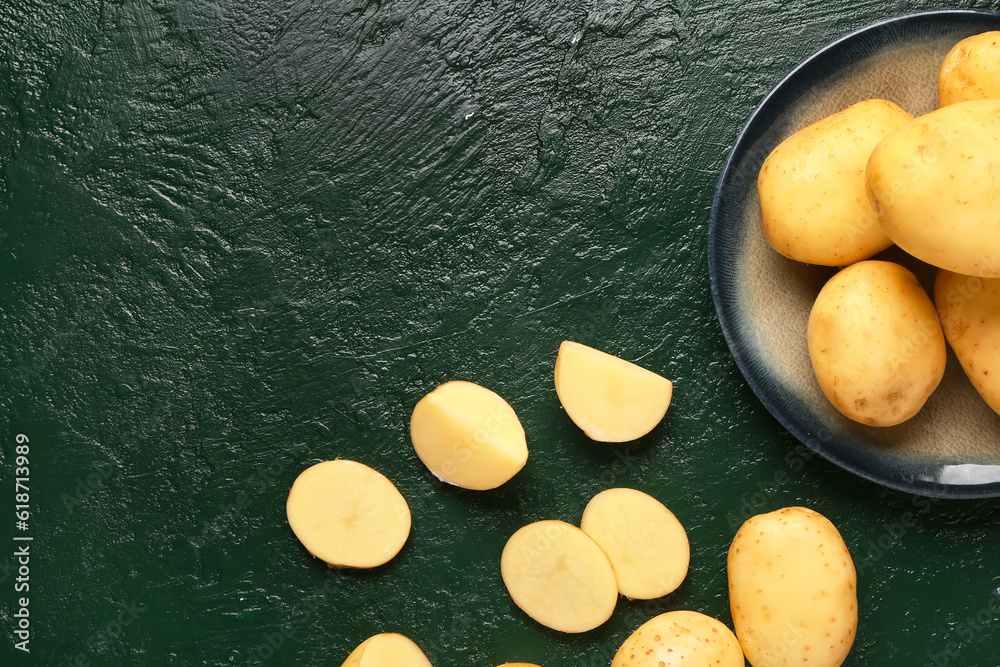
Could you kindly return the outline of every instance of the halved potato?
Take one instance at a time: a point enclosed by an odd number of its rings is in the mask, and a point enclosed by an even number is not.
[[[411,525],[411,515],[406,501],[393,484],[382,474],[363,464],[346,459],[318,463],[302,472],[294,482],[286,502],[287,517],[292,530],[309,552],[332,566],[355,568],[372,568],[383,564],[393,558],[401,549],[408,537]]]
[[[581,529],[601,547],[612,564],[619,592],[630,599],[653,599],[675,591],[687,574],[690,557],[690,545],[684,528],[670,510],[653,497],[635,489],[613,488],[597,494],[586,507],[581,522]]]
[[[528,453],[524,431],[512,407],[499,395],[479,385],[464,381],[452,381],[441,385],[421,399],[413,409],[410,426],[411,439],[418,457],[439,480],[461,487],[478,490],[492,489],[508,481],[525,465]]]
[[[618,592],[611,564],[599,546],[579,528],[561,521],[545,520],[522,527],[509,538],[501,556],[501,572],[503,580],[515,604],[536,621],[550,628],[569,633],[584,632],[598,627],[611,617],[617,602]]]
[[[612,355],[572,341],[564,341],[560,346],[555,366],[555,385],[558,397],[570,418],[592,439],[605,442],[628,442],[649,433],[664,417],[672,397],[672,383],[658,374]]]
[[[371,637],[358,646],[347,658],[341,667],[431,667],[431,663],[419,647],[411,640],[403,635],[396,633],[382,633]]]

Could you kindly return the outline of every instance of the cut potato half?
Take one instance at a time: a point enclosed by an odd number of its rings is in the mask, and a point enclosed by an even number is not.
[[[441,385],[421,399],[413,409],[410,426],[411,439],[418,457],[438,479],[460,487],[477,490],[496,488],[510,479],[525,465],[528,453],[524,431],[512,407],[496,393],[479,385],[464,381],[452,381]]]
[[[656,499],[638,490],[626,488],[612,488],[597,494],[585,508],[580,528],[601,547],[612,564],[619,592],[630,599],[653,599],[675,591],[687,574],[690,558],[690,545],[684,528],[671,511]]]
[[[560,346],[555,366],[555,384],[558,397],[568,415],[591,439],[604,442],[628,442],[647,434],[663,419],[672,398],[672,382],[653,372],[607,353],[570,341],[564,341]]]
[[[347,658],[341,667],[431,667],[431,663],[417,644],[402,634],[394,633],[382,633],[371,637],[358,646]]]
[[[393,484],[382,474],[363,464],[346,459],[318,463],[302,472],[291,487],[286,505],[287,517],[293,532],[311,554],[336,567],[371,568],[384,564],[398,554],[408,537],[411,525],[411,515],[406,501]]]
[[[510,537],[502,553],[501,572],[503,580],[515,604],[533,619],[550,628],[567,633],[584,632],[598,627],[610,618],[617,602],[618,592],[611,564],[599,546],[580,529],[565,522],[546,520],[524,526]]]

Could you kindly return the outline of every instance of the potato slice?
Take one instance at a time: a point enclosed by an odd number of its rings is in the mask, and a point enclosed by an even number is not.
[[[381,633],[373,636],[363,642],[349,655],[341,667],[431,667],[431,663],[420,648],[411,640],[403,635],[396,633]]]
[[[687,574],[690,557],[690,546],[685,530],[674,514],[656,499],[640,491],[627,488],[614,488],[603,491],[592,498],[583,514],[580,528],[601,547],[612,564],[619,592],[630,599],[653,599],[675,591]]]
[[[512,478],[525,464],[528,454],[524,431],[513,409],[503,398],[488,389],[470,382],[452,381],[441,385],[421,399],[413,409],[410,426],[411,439],[418,457],[439,480],[464,488],[482,490],[495,488]]]
[[[738,641],[733,632],[718,620],[697,612],[680,610],[661,614],[643,624],[627,638],[615,655],[611,667],[745,667],[744,657]]]
[[[517,662],[515,663],[504,663],[498,667],[540,667],[533,663],[527,663]]]
[[[599,546],[579,528],[561,521],[545,520],[522,527],[509,538],[501,556],[501,575],[514,603],[533,619],[550,628],[567,633],[584,632],[598,627],[610,618],[617,602],[618,592],[611,564]]]
[[[295,481],[288,495],[286,510],[289,523],[296,536],[311,554],[336,567],[370,568],[385,564],[400,551],[408,537],[411,525],[411,515],[406,501],[393,484],[382,474],[363,464],[346,459],[318,463],[302,472]]]
[[[591,439],[604,442],[628,442],[649,433],[664,416],[672,398],[672,382],[657,374],[614,356],[572,341],[564,341],[560,346],[555,366],[555,385],[558,397],[569,416]]]

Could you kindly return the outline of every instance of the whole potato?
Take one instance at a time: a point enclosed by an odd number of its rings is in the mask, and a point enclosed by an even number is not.
[[[728,571],[731,608],[736,634],[748,661],[755,667],[801,666],[806,667],[837,667],[843,663],[854,641],[858,620],[856,572],[850,553],[835,526],[821,514],[805,507],[790,507],[749,518],[738,531],[728,553]]]
[[[955,103],[920,117],[885,137],[873,150],[867,166],[866,177],[869,192],[887,235],[906,252],[937,267],[964,274],[993,278],[1000,277],[1000,245],[997,176],[1000,171],[1000,100],[979,100]]]
[[[912,119],[910,115],[892,102],[874,99],[861,102],[821,120],[793,134],[776,147],[763,163],[758,178],[758,185],[765,236],[772,247],[786,257],[803,262],[831,266],[843,266],[869,257],[889,247],[892,243],[879,224],[865,189],[864,170],[873,148],[889,133]]]
[[[657,616],[643,624],[628,637],[615,654],[611,667],[745,667],[744,655],[734,634],[723,624],[714,618],[692,611],[672,611]]]
[[[969,37],[956,44],[946,56],[939,71],[938,82],[938,91],[939,105],[943,107],[958,102],[981,99],[1000,99],[1000,31],[991,31]]]
[[[873,426],[890,426],[903,422],[917,413],[940,382],[945,369],[946,349],[940,324],[932,302],[913,274],[902,266],[891,262],[868,260],[848,267],[834,275],[821,290],[811,310],[808,325],[808,347],[811,363],[822,391],[838,411],[853,420]]]
[[[974,386],[990,407],[1000,415],[1000,279],[986,279],[958,274],[942,270],[938,272],[935,284],[935,304],[940,316],[945,336]]]

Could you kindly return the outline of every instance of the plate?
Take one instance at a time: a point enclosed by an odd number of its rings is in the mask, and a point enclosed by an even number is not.
[[[936,78],[942,58],[961,38],[1000,27],[1000,13],[974,10],[941,10],[893,18],[842,37],[805,60],[774,87],[754,111],[738,137],[721,174],[712,209],[709,236],[709,269],[714,302],[729,348],[753,391],[784,427],[817,453],[848,471],[887,487],[924,496],[967,498],[1000,496],[1000,419],[977,394],[950,350],[944,380],[917,416],[900,425],[881,429],[856,423],[839,414],[823,395],[810,366],[806,341],[807,318],[815,296],[835,269],[796,263],[771,250],[763,236],[755,181],[762,162],[775,146],[798,129],[866,98],[891,99],[915,116],[936,109]],[[926,287],[933,281],[933,269],[893,248],[876,257],[901,262],[916,273]]]

